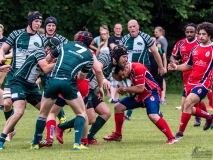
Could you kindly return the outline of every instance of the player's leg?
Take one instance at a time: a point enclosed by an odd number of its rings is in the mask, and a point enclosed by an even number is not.
[[[98,144],[94,137],[96,133],[100,130],[109,118],[110,118],[111,114],[110,108],[108,107],[106,103],[101,100],[100,100],[97,96],[93,98],[92,101],[95,111],[98,115],[96,118],[95,123],[93,123],[89,131],[88,138],[89,145],[90,144]]]
[[[103,137],[104,140],[109,141],[121,141],[122,139],[122,127],[124,120],[124,111],[127,110],[135,108],[141,107],[143,106],[142,102],[137,102],[135,101],[135,97],[124,97],[124,98],[119,101],[119,102],[115,104],[114,111],[115,128],[115,133],[114,131],[111,135]]]
[[[186,127],[192,115],[200,117],[207,119],[207,124],[206,128],[210,128],[211,123],[213,116],[207,112],[204,111],[199,108],[193,106],[205,97],[208,91],[205,87],[199,86],[198,87],[190,87],[186,90],[190,91],[191,90],[191,91],[186,98],[183,108],[183,113],[182,111],[181,119],[180,123],[179,130],[176,135],[176,138],[182,138]],[[189,88],[193,88],[191,89]]]
[[[158,94],[152,94],[152,95],[145,99],[144,101],[146,108],[147,114],[149,118],[156,126],[160,131],[164,133],[167,138],[167,144],[173,144],[179,141],[177,140],[176,140],[170,129],[170,128],[164,118],[161,117],[157,114],[159,113],[160,101]]]

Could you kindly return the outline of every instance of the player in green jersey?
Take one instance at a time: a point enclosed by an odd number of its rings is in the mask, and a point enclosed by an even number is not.
[[[7,135],[10,131],[11,129],[15,127],[15,126],[23,115],[25,110],[26,102],[30,103],[32,105],[36,107],[34,108],[40,109],[40,103],[42,95],[36,83],[35,83],[39,75],[43,73],[48,73],[52,70],[55,65],[55,63],[48,63],[46,60],[46,53],[50,52],[53,49],[60,43],[57,39],[51,38],[53,39],[49,39],[49,41],[46,46],[45,50],[42,48],[40,48],[31,52],[31,53],[20,68],[14,73],[13,77],[10,82],[10,83],[14,113],[7,121],[3,130],[0,137],[0,149],[2,149]]]
[[[8,37],[6,42],[3,45],[0,50],[0,63],[4,62],[6,60],[5,58],[5,54],[11,47],[13,50],[12,68],[11,71],[8,73],[4,87],[4,112],[6,120],[13,114],[13,111],[11,98],[10,83],[11,78],[12,79],[13,75],[17,70],[24,62],[29,55],[30,55],[31,51],[38,49],[36,48],[44,47],[47,41],[46,38],[41,35],[37,32],[40,27],[42,23],[42,14],[37,11],[33,11],[28,13],[28,25],[26,28],[13,31]],[[15,134],[15,130],[13,128],[10,133],[9,135],[8,133],[8,139],[9,141],[14,134]]]
[[[50,61],[55,58],[58,58],[55,66],[51,73],[49,78],[44,89],[44,93],[42,99],[42,105],[40,110],[39,117],[36,123],[36,128],[34,136],[34,141],[31,147],[33,150],[39,149],[39,141],[45,127],[46,119],[49,113],[51,108],[55,101],[59,93],[61,93],[67,103],[72,109],[76,115],[76,120],[74,125],[75,133],[75,142],[73,148],[75,150],[88,149],[80,143],[80,140],[84,129],[86,113],[84,103],[80,93],[77,87],[77,82],[76,78],[81,80],[85,79],[87,74],[91,68],[93,64],[93,56],[88,48],[92,41],[92,34],[86,31],[80,31],[77,36],[77,42],[67,42],[69,43],[59,45],[56,50],[52,52],[47,56],[47,60]],[[56,127],[56,134],[62,134],[63,131]]]

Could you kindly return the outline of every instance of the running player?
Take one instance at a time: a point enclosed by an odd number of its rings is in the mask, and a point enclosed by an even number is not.
[[[134,86],[124,87],[126,86],[120,86],[117,90],[118,93],[122,95],[126,95],[128,93],[135,93],[135,96],[125,97],[115,104],[114,110],[115,128],[115,132],[108,136],[105,136],[103,139],[107,141],[121,141],[122,139],[122,127],[124,120],[123,121],[124,115],[124,111],[127,110],[140,107],[145,107],[149,118],[156,126],[162,132],[166,135],[167,139],[168,139],[166,143],[169,144],[173,144],[177,142],[178,141],[173,135],[166,121],[158,115],[159,111],[160,103],[161,90],[157,83],[152,76],[146,67],[140,63],[128,62],[125,67],[116,67],[115,72],[113,76],[116,80],[120,81],[126,78],[132,79],[131,80]]]
[[[187,62],[180,65],[176,65],[175,63],[170,62],[169,66],[168,64],[168,69],[171,70],[185,71],[190,70],[192,69],[191,74],[189,77],[188,82],[185,88],[186,99],[185,100],[182,107],[183,107],[183,111],[181,117],[179,129],[176,135],[176,138],[182,138],[187,125],[192,115],[195,116],[201,117],[206,119],[206,129],[208,129],[212,123],[213,115],[206,112],[197,107],[194,107],[195,104],[199,102],[205,97],[209,90],[211,90],[212,86],[213,70],[212,71],[213,63],[213,42],[212,44],[211,39],[213,36],[213,24],[208,22],[204,22],[200,24],[199,24],[197,28],[199,35],[201,43],[193,48],[190,53],[190,54],[189,58]]]
[[[200,44],[200,40],[196,37],[197,26],[193,23],[188,23],[185,28],[185,32],[186,38],[184,38],[178,41],[175,45],[173,49],[172,54],[170,58],[170,61],[174,63],[179,64],[179,61],[175,60],[178,58],[176,57],[181,58],[182,63],[186,63],[187,62],[189,58],[190,52],[192,49],[194,47]],[[185,71],[184,71],[182,75],[183,79],[184,86],[186,86],[188,82],[188,79],[192,71],[192,68],[191,70]],[[206,108],[204,101],[196,104],[195,107],[200,107],[202,110],[207,111]],[[201,118],[199,117],[195,117],[194,126],[200,126],[201,122]],[[182,95],[182,101],[181,106],[183,106],[183,102],[185,101],[185,90]],[[205,130],[205,126],[204,124],[204,128]]]

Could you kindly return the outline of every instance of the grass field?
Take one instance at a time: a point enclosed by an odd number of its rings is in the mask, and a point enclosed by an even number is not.
[[[35,123],[38,116],[38,112],[32,106],[28,105],[25,114],[17,125],[16,127],[17,133],[14,137],[11,142],[6,142],[3,150],[0,150],[0,160],[73,160],[132,160],[130,159],[139,160],[188,160],[193,159],[191,155],[195,147],[201,147],[199,151],[213,150],[212,144],[213,140],[213,130],[203,131],[202,127],[203,127],[205,120],[202,120],[202,123],[200,127],[193,127],[194,116],[190,121],[183,138],[177,144],[171,145],[166,145],[166,137],[151,123],[146,114],[145,109],[141,109],[141,108],[134,110],[130,121],[125,121],[123,128],[123,138],[121,142],[105,142],[102,137],[110,134],[114,129],[114,119],[113,114],[109,120],[102,129],[96,136],[97,139],[100,145],[93,146],[89,146],[89,150],[79,151],[72,151],[74,132],[64,134],[65,143],[62,146],[56,139],[52,148],[43,148],[39,151],[34,151],[29,149],[31,140],[33,136]],[[174,134],[177,132],[179,125],[180,111],[175,110],[175,106],[179,106],[181,97],[180,94],[167,94],[167,105],[161,106],[161,110],[170,127]],[[74,115],[69,107],[65,106],[65,111],[67,118],[70,119],[74,117]],[[2,131],[5,121],[2,110],[1,112],[0,121],[0,130]],[[109,103],[112,113],[113,113],[113,105]],[[203,160],[205,158],[198,157]],[[207,102],[206,98],[204,102]]]

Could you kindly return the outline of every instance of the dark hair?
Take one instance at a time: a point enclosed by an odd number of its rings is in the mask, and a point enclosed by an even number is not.
[[[113,74],[117,74],[121,71],[124,71],[125,70],[125,66],[119,66],[117,64],[114,70]]]
[[[197,28],[196,24],[192,23],[189,23],[184,27],[186,31],[187,26],[188,27],[194,27],[196,31],[197,29]]]
[[[211,36],[209,37],[213,38],[213,24],[208,22],[203,22],[197,26],[197,28],[198,32],[203,29],[204,30],[207,32],[208,36]]]

